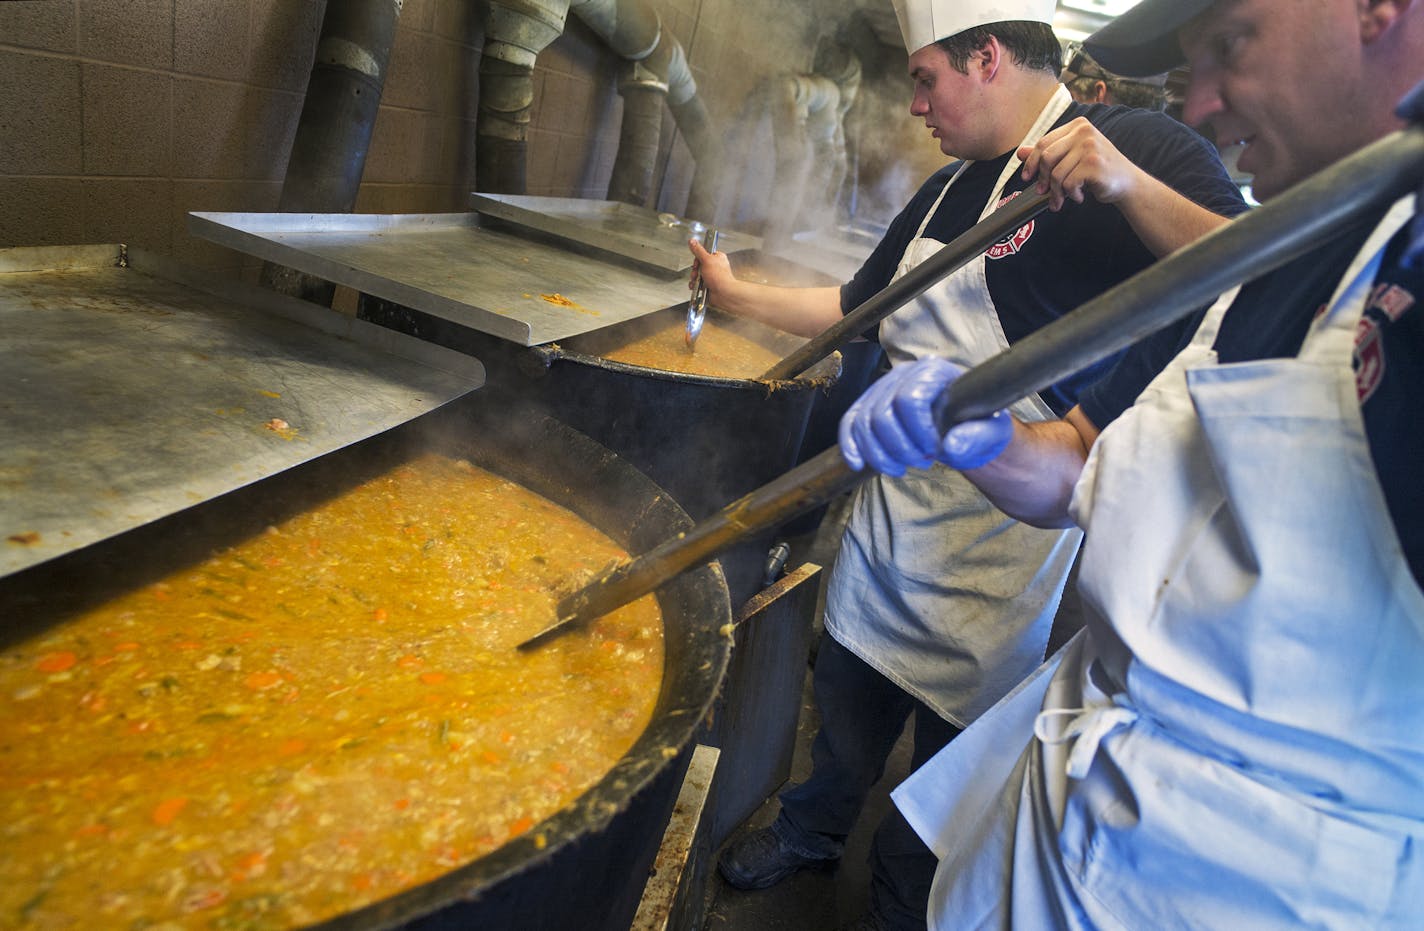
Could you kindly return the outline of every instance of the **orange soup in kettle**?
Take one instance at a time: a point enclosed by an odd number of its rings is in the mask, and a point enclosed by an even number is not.
[[[276,929],[317,922],[432,879],[532,830],[594,784],[626,753],[650,720],[663,669],[662,625],[655,600],[646,596],[578,634],[525,654],[512,646],[553,620],[557,593],[571,576],[590,575],[627,554],[572,513],[502,478],[451,458],[427,453],[199,563],[58,622],[0,655],[0,927]]]
[[[600,352],[602,357],[623,363],[678,373],[740,379],[755,379],[781,360],[782,355],[735,330],[719,325],[708,318],[693,349],[688,348],[685,338],[685,323],[677,321],[618,347]]]

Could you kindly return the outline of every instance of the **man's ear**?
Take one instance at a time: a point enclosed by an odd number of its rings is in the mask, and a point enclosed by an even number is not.
[[[1363,44],[1367,45],[1376,41],[1393,27],[1411,4],[1411,0],[1357,0],[1360,19],[1361,39]]]
[[[985,81],[991,80],[997,72],[1003,61],[1005,51],[996,36],[990,35],[982,46],[975,50],[970,56],[968,64],[971,73],[976,73]]]

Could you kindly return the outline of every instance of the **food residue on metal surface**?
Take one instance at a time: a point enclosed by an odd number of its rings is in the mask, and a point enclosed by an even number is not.
[[[12,534],[7,537],[8,542],[23,545],[33,545],[39,543],[41,539],[41,534],[32,530],[27,532]]]
[[[275,399],[279,399],[283,396],[279,393],[267,390],[260,390],[259,393],[267,397]]]
[[[280,418],[272,418],[264,424],[265,428],[283,438],[289,440],[295,437],[297,431],[287,422]]]
[[[542,300],[555,305],[569,308],[579,312],[594,315],[599,315],[599,312],[587,308],[565,297],[557,292],[552,293],[542,293],[539,295]]]

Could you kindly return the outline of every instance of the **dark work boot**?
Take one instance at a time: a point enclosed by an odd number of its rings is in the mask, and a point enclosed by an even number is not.
[[[803,868],[828,868],[837,863],[839,859],[808,856],[795,849],[783,839],[772,826],[747,833],[725,850],[718,863],[719,872],[734,887],[743,890],[766,889]]]

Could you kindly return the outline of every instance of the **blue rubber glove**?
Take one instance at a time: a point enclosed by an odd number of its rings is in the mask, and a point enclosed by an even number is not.
[[[909,468],[926,469],[938,460],[960,470],[973,469],[985,465],[999,455],[1012,439],[1013,423],[1007,412],[1002,410],[987,418],[959,423],[942,439],[934,422],[933,404],[965,370],[960,366],[936,357],[929,357],[895,367],[872,385],[848,410],[841,420],[838,434],[841,451],[848,465],[857,472],[868,465],[877,471],[898,478]]]

